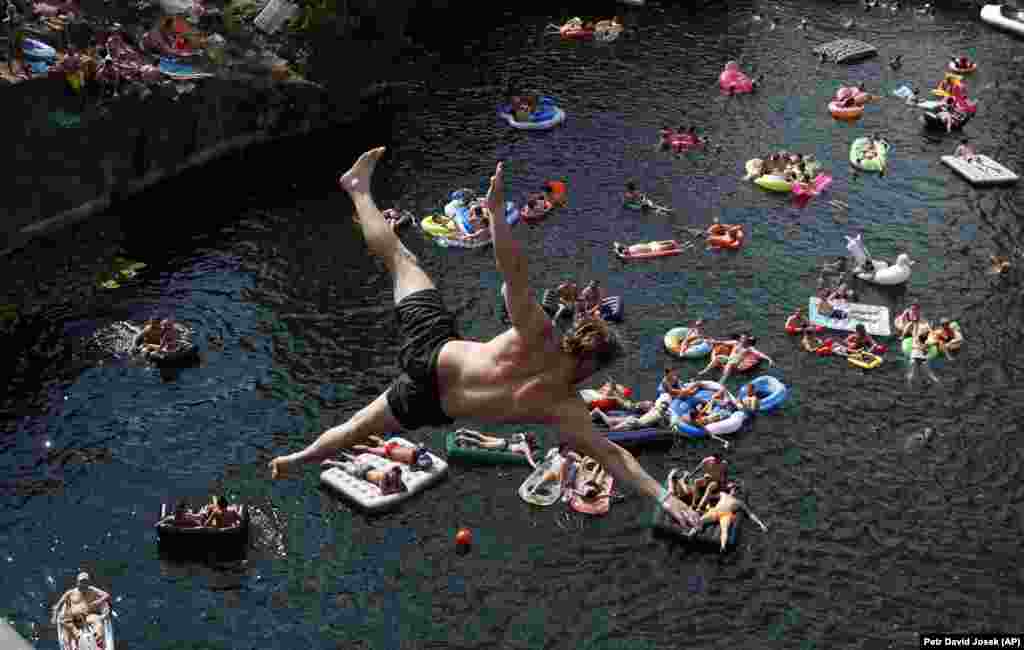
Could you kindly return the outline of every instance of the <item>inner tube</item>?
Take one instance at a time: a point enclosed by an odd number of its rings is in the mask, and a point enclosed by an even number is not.
[[[844,120],[855,120],[859,118],[863,115],[864,111],[863,105],[845,106],[840,102],[834,100],[828,104],[829,111],[833,118]]]
[[[674,415],[672,428],[690,437],[699,438],[704,437],[710,434],[720,435],[733,433],[739,430],[748,419],[749,414],[741,410],[737,410],[729,414],[724,418],[701,427],[692,424],[678,419],[682,416],[688,415],[692,408],[708,401],[718,389],[703,389],[691,398],[673,400],[670,409]],[[716,382],[705,382],[700,385],[721,385]],[[717,413],[725,414],[720,407],[713,411]]]
[[[553,99],[549,97],[539,97],[537,109],[529,116],[526,122],[518,122],[510,105],[506,104],[498,107],[498,115],[514,128],[525,130],[535,130],[550,129],[564,121],[566,116],[563,110],[556,106]]]
[[[750,93],[754,91],[754,85],[752,79],[743,73],[739,71],[738,65],[734,62],[728,62],[719,77],[719,82],[721,90],[728,93]]]
[[[706,339],[701,339],[697,343],[691,344],[683,354],[678,353],[682,342],[690,332],[690,328],[684,327],[676,327],[669,330],[664,336],[663,342],[668,353],[681,358],[698,358],[706,356],[710,353],[711,347]]]
[[[749,387],[753,386],[755,394],[760,402],[756,412],[760,414],[772,412],[780,408],[788,396],[788,388],[774,376],[765,375],[754,379],[741,387],[736,397],[742,401],[748,393]]]
[[[24,38],[22,44],[22,49],[26,58],[37,60],[53,61],[57,58],[57,53],[55,49],[49,45],[41,41],[30,38]]]
[[[866,350],[858,350],[856,351],[850,351],[847,356],[847,359],[850,364],[864,369],[873,369],[878,367],[882,362],[882,357]]]
[[[859,137],[851,145],[849,158],[852,166],[865,171],[881,172],[885,167],[890,146],[886,141],[880,140],[875,143],[875,158],[865,159],[864,154],[871,143],[871,138],[865,137]]]
[[[783,177],[775,174],[763,175],[755,179],[754,183],[766,190],[777,192],[787,193],[792,191],[792,184]]]
[[[720,248],[736,250],[741,247],[744,241],[745,236],[744,232],[741,228],[737,233],[735,238],[729,235],[708,236],[706,240],[709,246]]]

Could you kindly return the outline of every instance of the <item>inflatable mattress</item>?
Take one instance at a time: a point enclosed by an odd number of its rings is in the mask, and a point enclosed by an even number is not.
[[[428,470],[416,470],[409,466],[372,454],[357,455],[355,463],[368,464],[380,469],[387,469],[396,465],[401,466],[402,479],[407,491],[394,494],[383,495],[377,486],[350,475],[340,468],[332,467],[322,472],[320,476],[321,483],[366,511],[374,512],[388,509],[397,505],[441,480],[447,473],[447,463],[433,453],[429,454],[433,466]],[[390,437],[388,441],[408,446],[415,447],[414,443],[399,437]]]
[[[838,319],[824,316],[818,313],[819,298],[811,297],[809,301],[808,313],[810,322],[834,330],[855,331],[857,324],[863,324],[868,334],[875,336],[891,336],[889,309],[883,306],[837,301],[833,301],[833,306],[838,310],[846,312],[848,318]]]
[[[524,454],[510,451],[486,449],[475,447],[464,447],[456,444],[456,437],[459,431],[450,431],[446,436],[446,453],[449,459],[458,459],[470,463],[490,465],[507,464],[530,465],[529,459]]]
[[[969,159],[949,155],[941,156],[942,162],[952,169],[959,175],[973,185],[981,186],[1014,183],[1019,180],[1019,176],[991,158],[983,155],[977,155]]]

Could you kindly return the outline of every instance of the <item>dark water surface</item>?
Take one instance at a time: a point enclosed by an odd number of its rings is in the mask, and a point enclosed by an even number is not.
[[[989,254],[1020,255],[1021,189],[974,190],[938,162],[957,140],[924,135],[913,111],[891,96],[870,106],[859,124],[833,122],[824,106],[839,82],[863,81],[884,96],[905,82],[931,88],[952,52],[976,55],[981,69],[968,81],[980,113],[965,129],[978,149],[1021,172],[1022,42],[980,23],[975,12],[864,14],[856,3],[782,3],[756,7],[744,2],[690,10],[655,7],[625,13],[631,29],[614,45],[567,43],[541,33],[543,25],[566,16],[513,16],[487,33],[474,60],[441,72],[445,88],[357,134],[323,134],[177,182],[107,218],[34,245],[4,265],[12,295],[46,297],[48,307],[6,342],[17,347],[4,388],[0,516],[1,614],[45,648],[57,645],[46,611],[82,566],[116,599],[119,648],[726,648],[912,648],[919,630],[1022,632],[1024,495],[1020,433],[1022,300],[1018,268],[998,281],[986,273]],[[340,422],[385,388],[395,370],[390,280],[350,225],[351,203],[335,189],[334,178],[365,146],[390,146],[373,184],[381,207],[397,201],[421,214],[440,206],[449,189],[479,185],[499,159],[508,161],[508,194],[517,201],[551,177],[569,179],[572,205],[541,226],[515,230],[530,250],[530,275],[539,289],[566,277],[597,278],[627,301],[624,334],[633,352],[612,372],[647,396],[665,362],[660,337],[671,327],[703,316],[715,334],[751,327],[793,393],[784,410],[740,434],[728,455],[769,533],[746,526],[738,551],[724,557],[690,551],[649,534],[650,503],[629,494],[606,517],[560,526],[561,507],[533,510],[515,495],[526,469],[453,468],[449,480],[389,516],[366,518],[318,488],[315,467],[300,480],[270,483],[265,462]],[[860,232],[874,255],[890,260],[905,250],[917,263],[907,287],[891,292],[863,286],[863,301],[899,308],[918,300],[927,316],[959,318],[968,342],[959,362],[935,364],[944,384],[906,390],[903,361],[893,352],[874,373],[800,353],[781,327],[786,314],[812,294],[821,262],[845,252],[843,235]],[[160,502],[213,491],[253,505],[253,546],[245,561],[208,566],[158,558],[154,529]],[[439,250],[410,229],[403,237],[444,292],[467,337],[487,338],[501,332],[492,252]],[[136,320],[172,313],[195,327],[205,350],[201,366],[172,375],[89,352],[87,342],[119,320]],[[817,154],[836,181],[804,209],[741,180],[745,160],[778,147]],[[747,244],[736,255],[703,252],[625,267],[609,256],[610,242],[677,237],[717,216],[747,226]],[[512,132],[493,116],[507,75],[556,96],[569,115],[564,126],[547,133]],[[818,63],[809,48],[847,33],[839,25],[849,15],[859,20],[852,34],[876,44],[883,56],[848,68]],[[846,161],[851,140],[874,131],[893,143],[888,176],[855,175]],[[716,152],[675,157],[653,151],[658,127],[693,124],[722,146]],[[745,67],[769,76],[758,96],[721,97],[715,82],[724,61],[741,56]],[[641,462],[660,480],[673,465],[691,466],[717,445],[684,444],[640,453]],[[642,215],[618,207],[625,178],[677,209],[672,216]],[[118,289],[95,292],[93,278],[116,254],[148,265]],[[473,528],[477,546],[465,558],[453,554],[452,534],[459,525]],[[905,443],[927,425],[941,434],[922,450]],[[409,433],[440,449],[443,430]],[[186,215],[193,219],[163,234],[155,228]],[[885,63],[903,52],[904,69],[892,72]],[[803,14],[813,21],[807,33],[793,28]]]

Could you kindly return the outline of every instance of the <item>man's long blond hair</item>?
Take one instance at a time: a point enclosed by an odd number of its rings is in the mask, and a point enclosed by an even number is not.
[[[618,337],[605,320],[591,317],[582,319],[576,323],[571,331],[562,337],[560,347],[562,351],[577,357],[594,359],[600,368],[607,366],[621,353],[621,344]]]

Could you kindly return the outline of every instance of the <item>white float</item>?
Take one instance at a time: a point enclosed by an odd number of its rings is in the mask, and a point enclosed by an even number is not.
[[[431,452],[427,452],[433,464],[428,470],[421,470],[370,453],[358,454],[352,464],[368,464],[377,469],[388,469],[396,465],[401,468],[402,479],[407,491],[393,494],[384,495],[376,485],[357,478],[338,467],[332,467],[321,473],[320,479],[323,484],[354,502],[367,511],[380,511],[406,500],[442,479],[447,473],[447,462]],[[414,443],[399,437],[392,437],[388,441],[411,447],[417,447]]]
[[[911,267],[914,263],[906,253],[901,253],[897,258],[896,263],[891,265],[883,260],[870,257],[862,242],[862,234],[854,238],[847,236],[847,249],[857,262],[853,272],[859,279],[881,285],[896,285],[904,283],[909,279],[911,272]],[[874,268],[874,272],[866,272],[861,269],[869,259]]]
[[[1001,5],[986,5],[982,8],[980,16],[983,21],[1024,36],[1024,12],[1019,11],[1007,6]]]
[[[1018,175],[996,161],[984,155],[976,155],[969,158],[945,155],[941,157],[942,162],[952,169],[971,184],[979,186],[1014,183],[1019,179]]]

